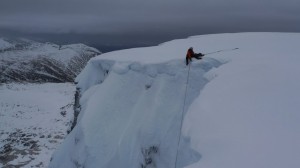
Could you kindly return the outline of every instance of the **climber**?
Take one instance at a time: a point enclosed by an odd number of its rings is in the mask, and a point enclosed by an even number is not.
[[[194,53],[193,48],[194,47],[190,47],[187,52],[186,57],[186,65],[190,64],[188,63],[192,61],[192,58],[195,58],[199,60],[199,59],[203,59],[201,58],[205,55],[201,53]]]

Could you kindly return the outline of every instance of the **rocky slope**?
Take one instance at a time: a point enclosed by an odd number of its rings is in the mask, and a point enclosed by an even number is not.
[[[0,38],[0,83],[23,82],[37,82],[41,83],[46,82],[72,82],[76,76],[82,69],[85,65],[89,59],[97,55],[101,54],[101,52],[94,48],[81,44],[62,45],[58,45],[50,43],[41,43],[25,39],[19,39],[15,40],[7,39]]]
[[[51,156],[54,151],[64,139],[70,130],[74,118],[73,109],[75,86],[70,83],[62,83],[26,84],[18,84],[12,83],[10,84],[0,84],[0,167],[3,168],[24,168],[35,167],[44,168],[48,167]]]

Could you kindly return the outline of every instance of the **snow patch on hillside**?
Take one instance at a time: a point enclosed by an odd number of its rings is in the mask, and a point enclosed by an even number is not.
[[[79,74],[91,57],[101,54],[101,52],[94,48],[82,44],[58,45],[50,43],[41,43],[25,39],[11,40],[6,40],[0,39],[0,82],[4,83],[19,82],[73,82],[75,77]]]
[[[48,167],[52,153],[64,139],[72,124],[73,118],[73,98],[75,90],[75,86],[72,84],[51,84],[28,84],[24,85],[20,84],[4,84],[0,85],[0,167]]]
[[[0,51],[3,50],[13,47],[14,45],[11,44],[3,39],[0,38]]]

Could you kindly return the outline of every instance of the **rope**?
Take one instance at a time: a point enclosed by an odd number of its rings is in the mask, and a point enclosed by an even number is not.
[[[178,153],[179,147],[181,140],[181,131],[183,123],[183,120],[185,108],[187,93],[189,81],[190,68],[191,66],[190,67],[191,62],[190,61],[189,66],[188,73],[186,83],[185,93],[183,106],[181,118],[179,133],[178,140],[177,149],[176,151],[175,166],[173,167],[177,168],[178,157]],[[227,49],[219,50],[217,51],[204,54],[205,55],[206,55],[222,52],[226,51],[230,51],[240,49],[238,48],[235,48],[231,49]]]
[[[175,168],[177,167],[178,153],[179,146],[181,141],[181,131],[183,123],[183,120],[185,108],[187,93],[189,79],[190,67],[191,62],[190,61],[189,66],[187,78],[185,92],[183,107],[181,118],[179,133],[177,148],[175,162]]]
[[[214,54],[219,52],[230,51],[240,49],[238,48],[234,48],[232,49],[227,49],[219,50],[217,51],[204,54],[205,55]]]

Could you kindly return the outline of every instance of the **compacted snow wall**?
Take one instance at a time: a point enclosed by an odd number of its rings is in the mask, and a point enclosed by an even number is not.
[[[81,93],[80,106],[81,104],[81,112],[78,118],[78,123],[56,155],[54,156],[50,167],[106,167],[174,167],[176,155],[180,125],[183,108],[188,72],[188,68],[183,60],[176,60],[155,64],[144,64],[136,62],[120,62],[109,60],[102,60],[92,59],[84,70],[78,77],[78,87]],[[202,62],[195,63],[191,65],[189,78],[189,87],[187,94],[186,108],[191,104],[192,100],[198,96],[201,90],[208,81],[204,76],[205,73],[214,67],[221,65],[221,62],[211,58],[207,58]],[[189,164],[200,159],[201,155],[188,147],[189,143],[189,137],[183,137],[181,145],[182,146],[178,163],[181,166]]]
[[[299,70],[299,33],[238,33],[232,34],[206,35],[168,42],[158,46],[118,51],[104,54],[91,60],[81,74],[77,77],[78,87],[80,91],[80,113],[78,117],[78,123],[59,149],[53,156],[50,168],[68,167],[133,168],[164,168],[175,167],[175,162],[182,111],[185,111],[177,168],[187,167],[192,168],[206,167],[215,168],[251,168],[280,167],[298,168],[300,164],[298,159],[300,155],[299,111],[300,79],[298,74]],[[195,52],[214,53],[206,56],[201,61],[193,61],[191,65],[185,110],[183,110],[184,99],[188,70],[184,58],[187,48],[194,46]]]

